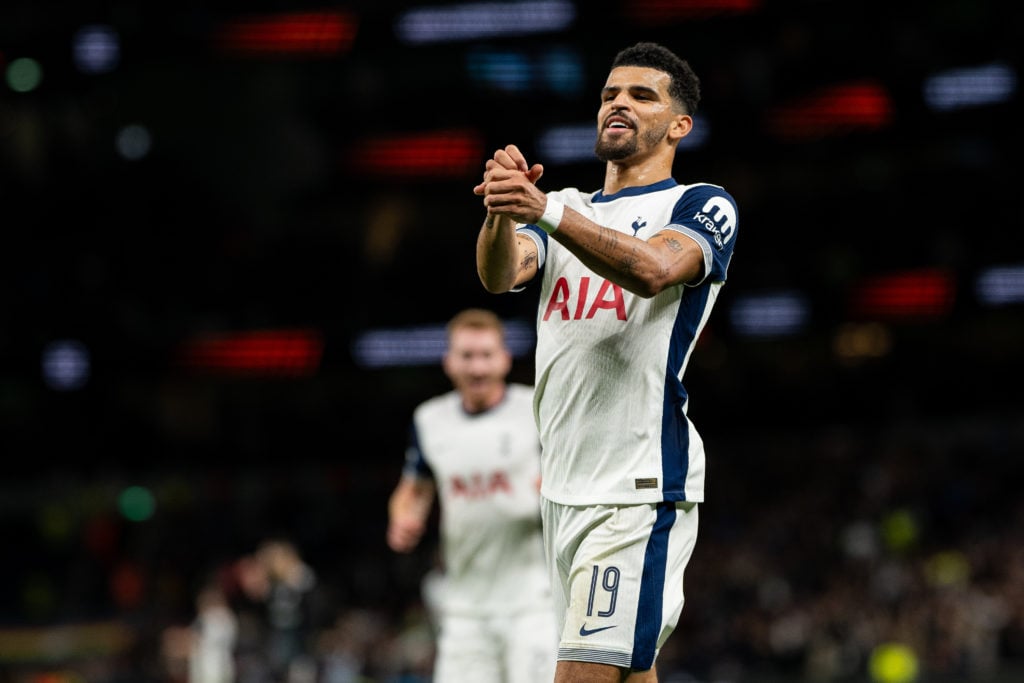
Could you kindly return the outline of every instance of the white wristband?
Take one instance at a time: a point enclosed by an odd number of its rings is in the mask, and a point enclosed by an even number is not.
[[[536,224],[547,233],[550,234],[556,231],[562,219],[565,208],[564,204],[554,199],[549,197],[543,214]]]

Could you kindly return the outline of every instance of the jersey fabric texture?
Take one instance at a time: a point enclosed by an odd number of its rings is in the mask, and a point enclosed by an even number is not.
[[[414,410],[412,434],[406,457],[406,475],[433,478],[440,502],[440,526],[444,577],[437,601],[443,614],[476,616],[503,615],[533,610],[551,613],[552,607],[549,576],[545,565],[539,505],[540,448],[532,411],[532,388],[510,383],[501,404],[480,414],[466,413],[458,394],[453,391],[424,402]]]
[[[542,496],[565,505],[703,502],[705,459],[702,440],[687,416],[688,398],[682,379],[688,360],[726,278],[738,228],[738,213],[734,199],[721,187],[708,184],[681,185],[669,179],[649,186],[627,188],[610,196],[570,188],[548,194],[601,226],[645,240],[665,228],[676,231],[700,245],[705,265],[700,279],[668,288],[650,299],[635,295],[591,271],[563,246],[535,225],[518,226],[538,243],[540,292],[537,322],[535,414],[543,445]]]

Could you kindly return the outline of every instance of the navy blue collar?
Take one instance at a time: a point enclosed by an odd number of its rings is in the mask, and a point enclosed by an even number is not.
[[[602,190],[597,191],[592,198],[593,203],[609,202],[621,197],[636,196],[648,193],[669,189],[679,184],[671,177],[650,185],[624,188],[618,192],[611,195],[604,195]]]

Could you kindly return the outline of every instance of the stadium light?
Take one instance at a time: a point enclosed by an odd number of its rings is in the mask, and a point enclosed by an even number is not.
[[[891,124],[893,117],[893,106],[888,92],[879,84],[869,81],[835,85],[777,108],[769,115],[768,128],[772,134],[785,141],[802,141],[819,139],[833,135],[844,134],[857,130],[879,130]]]
[[[982,304],[990,306],[999,306],[1018,303],[1024,303],[1024,265],[1019,266],[1005,266],[989,268],[980,273],[976,280],[975,291],[978,299]]]
[[[806,330],[810,316],[810,307],[805,297],[797,292],[784,291],[768,293],[738,296],[729,312],[730,321],[735,331],[742,335],[761,338],[790,336]]]
[[[597,160],[594,151],[597,133],[596,121],[582,123],[553,126],[543,131],[537,140],[536,145],[539,156],[545,163],[558,164],[565,164]],[[707,120],[695,115],[693,128],[690,134],[680,140],[677,149],[682,150],[690,150],[703,147],[709,138],[710,132]]]
[[[994,63],[978,67],[953,69],[932,76],[926,79],[923,87],[925,104],[933,110],[941,111],[995,104],[1008,101],[1017,91],[1017,73],[1009,66],[1002,63]]]
[[[305,56],[330,56],[348,52],[351,48],[356,36],[358,21],[354,14],[341,10],[281,13],[270,15],[259,15],[235,19],[225,23],[215,37],[215,43],[224,53],[242,56],[278,55]]]
[[[72,49],[73,60],[77,69],[83,73],[90,74],[103,74],[114,70],[120,61],[121,51],[119,34],[110,26],[97,24],[84,26],[77,31],[73,38]]]
[[[447,347],[447,331],[445,323],[422,326],[369,330],[358,336],[352,346],[352,356],[357,365],[366,368],[399,367],[433,365],[440,363]],[[514,357],[523,356],[531,351],[535,343],[535,333],[534,326],[521,321],[503,321],[507,346]]]
[[[181,363],[186,367],[231,375],[255,375],[296,377],[313,375],[319,367],[324,345],[321,333],[316,329],[286,329],[258,330],[232,333],[209,334],[187,341],[180,350]]]
[[[583,61],[578,49],[556,47],[530,50],[514,49],[500,49],[492,47],[480,47],[467,51],[465,58],[466,70],[471,80],[497,90],[508,92],[523,92],[539,88],[564,98],[579,96],[585,83]]]
[[[23,57],[12,60],[7,66],[5,72],[6,81],[10,89],[16,92],[23,93],[31,92],[39,87],[43,79],[43,68],[37,60],[29,57]]]
[[[950,313],[955,299],[955,288],[951,274],[941,269],[923,269],[921,270],[895,273],[871,277],[858,285],[852,295],[852,312],[858,316],[870,318],[923,320],[940,318]]]
[[[576,10],[574,4],[565,0],[528,0],[520,2],[485,2],[417,8],[405,12],[398,17],[395,24],[396,37],[403,43],[416,45],[421,44],[462,41],[503,36],[517,36],[561,31],[570,27],[576,19]]]
[[[476,130],[448,130],[428,133],[416,133],[364,139],[358,143],[351,155],[351,165],[363,173],[379,177],[434,178],[467,177],[477,173],[484,152],[482,136]]]
[[[57,391],[72,391],[82,388],[89,380],[91,373],[91,357],[88,348],[81,341],[70,339],[53,341],[43,349],[41,360],[42,377],[47,386]]]

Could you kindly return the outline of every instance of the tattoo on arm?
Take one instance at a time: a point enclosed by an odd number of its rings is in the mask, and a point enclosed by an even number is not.
[[[485,226],[488,230],[493,229],[495,220],[495,215],[488,215],[485,220]]]
[[[527,252],[523,257],[520,266],[520,272],[528,270],[537,260],[537,254],[532,252]]]
[[[623,271],[627,274],[632,274],[635,266],[639,260],[638,250],[636,246],[632,247],[627,255],[616,255],[621,234],[616,231],[606,228],[601,228],[595,246],[595,251],[609,258],[617,261],[623,266]]]
[[[618,243],[619,234],[615,231],[607,228],[601,227],[596,236],[596,240],[594,244],[594,251],[606,257],[614,257],[614,253]]]
[[[683,246],[676,238],[672,237],[666,237],[665,242],[666,246],[674,252],[679,252],[683,250]]]
[[[627,274],[633,274],[634,268],[639,261],[638,247],[634,245],[626,256],[620,260]]]

